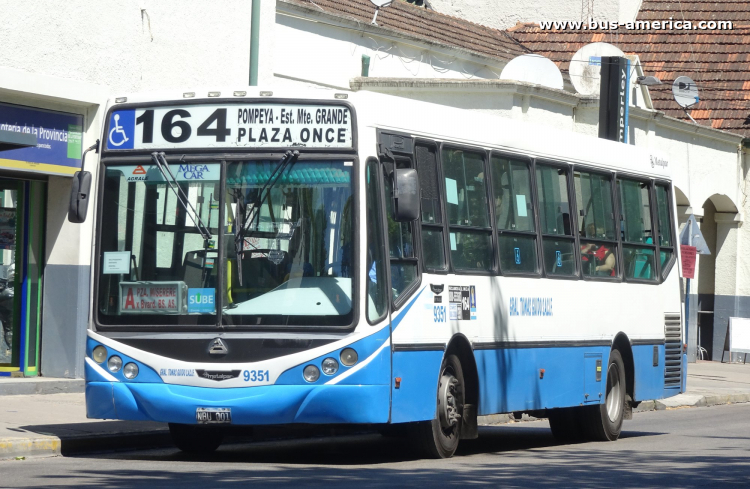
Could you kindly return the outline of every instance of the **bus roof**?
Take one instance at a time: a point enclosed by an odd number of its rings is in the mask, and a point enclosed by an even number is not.
[[[123,94],[109,99],[108,108],[123,103],[133,104],[174,103],[192,103],[221,99],[254,100],[263,99],[264,103],[271,103],[275,100],[325,100],[346,99],[354,105],[360,129],[379,128],[461,145],[475,146],[555,161],[583,164],[658,178],[671,179],[671,170],[667,155],[657,150],[602,139],[590,134],[576,132],[570,118],[550,112],[550,118],[557,118],[570,129],[560,129],[554,126],[502,115],[499,108],[493,112],[483,109],[466,109],[394,95],[368,91],[352,92],[330,89],[255,87],[225,87],[213,89],[174,90]],[[446,94],[446,100],[450,101],[455,96]],[[592,134],[596,129],[594,125],[580,127],[591,127]]]
[[[657,178],[671,179],[671,169],[666,155],[660,151],[603,139],[574,131],[571,122],[562,120],[559,115],[550,113],[551,118],[559,118],[568,125],[568,130],[559,129],[549,124],[542,124],[478,110],[469,110],[428,102],[370,92],[359,92],[354,98],[360,127],[369,126],[462,145],[475,146],[555,161],[583,164],[626,172],[631,172]],[[590,125],[591,130],[596,132],[597,126]]]

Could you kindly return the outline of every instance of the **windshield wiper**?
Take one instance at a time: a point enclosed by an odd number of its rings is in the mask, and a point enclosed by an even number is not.
[[[286,152],[261,189],[257,192],[249,213],[246,216],[247,204],[241,201],[241,191],[238,191],[235,195],[237,203],[235,218],[235,250],[237,258],[237,273],[239,286],[242,286],[242,267],[241,263],[244,252],[244,244],[245,234],[256,218],[259,218],[261,205],[268,198],[268,194],[289,165],[294,163],[300,155],[298,150]]]
[[[168,163],[165,157],[165,153],[154,152],[151,156],[167,184],[174,193],[180,203],[198,230],[207,246],[208,241],[212,239],[212,235],[209,230],[202,221],[199,214],[192,205],[172,173]]]

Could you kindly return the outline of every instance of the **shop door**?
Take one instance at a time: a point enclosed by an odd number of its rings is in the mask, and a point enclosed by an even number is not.
[[[38,376],[39,349],[41,324],[41,291],[43,266],[44,218],[46,183],[37,181],[8,180],[0,179],[0,256],[2,260],[0,267],[0,320],[2,333],[0,337],[0,376]]]

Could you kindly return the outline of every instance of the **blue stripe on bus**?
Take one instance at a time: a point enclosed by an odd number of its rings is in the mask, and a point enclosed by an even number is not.
[[[389,329],[386,322],[383,327],[375,333],[351,344],[342,346],[336,350],[326,353],[315,358],[304,362],[283,372],[276,381],[275,385],[293,385],[297,384],[312,385],[324,384],[362,363],[375,353],[385,342],[389,342]],[[339,363],[339,370],[334,376],[328,376],[322,373],[317,381],[311,384],[305,380],[302,373],[306,365],[314,365],[320,368],[323,360],[330,357],[336,359]],[[360,372],[366,376],[369,384],[389,384],[389,362],[384,365],[374,359],[375,365],[370,365],[351,376],[361,377]],[[340,352],[346,348],[352,348],[357,352],[358,362],[352,367],[345,367],[340,360]],[[340,383],[345,384],[352,383],[349,379],[343,379]],[[377,369],[372,371],[372,366]]]
[[[398,351],[393,353],[393,377],[401,378],[400,387],[392,389],[392,410],[391,419],[393,423],[428,420],[434,419],[436,412],[436,405],[438,377],[444,353],[441,349],[437,351]]]
[[[86,388],[87,417],[127,420],[143,420],[189,424],[196,424],[196,409],[200,407],[227,407],[231,409],[233,423],[243,425],[258,425],[298,423],[387,423],[389,414],[389,385],[296,385],[217,389],[213,388],[156,384],[89,382]]]
[[[480,379],[480,400],[477,412],[481,415],[581,405],[585,403],[600,403],[599,393],[604,393],[606,370],[610,347],[579,347],[478,350],[474,352]],[[600,359],[602,363],[602,380],[595,382],[595,371],[590,373],[587,390],[584,367],[587,363],[585,354],[589,354],[592,359]]]
[[[416,301],[421,295],[424,290],[425,290],[426,286],[423,286],[415,296],[411,299],[407,305],[402,308],[392,320],[393,322],[392,329],[394,332],[412,306],[416,303]]]

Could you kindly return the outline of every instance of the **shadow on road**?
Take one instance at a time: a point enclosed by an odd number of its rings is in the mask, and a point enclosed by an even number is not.
[[[83,469],[75,472],[76,484],[80,486],[101,486],[115,489],[129,487],[244,487],[251,485],[274,488],[279,487],[453,487],[471,485],[514,487],[685,487],[727,485],[746,480],[750,471],[750,458],[745,454],[705,449],[699,456],[683,451],[678,445],[669,450],[651,451],[629,449],[628,438],[662,437],[663,433],[626,431],[618,443],[585,443],[574,445],[560,445],[555,441],[545,423],[520,423],[516,425],[481,428],[479,439],[463,442],[456,456],[449,460],[421,460],[416,462],[405,439],[383,437],[376,434],[222,446],[217,452],[208,456],[194,456],[171,450],[125,453],[82,457],[102,464],[102,470]]]

